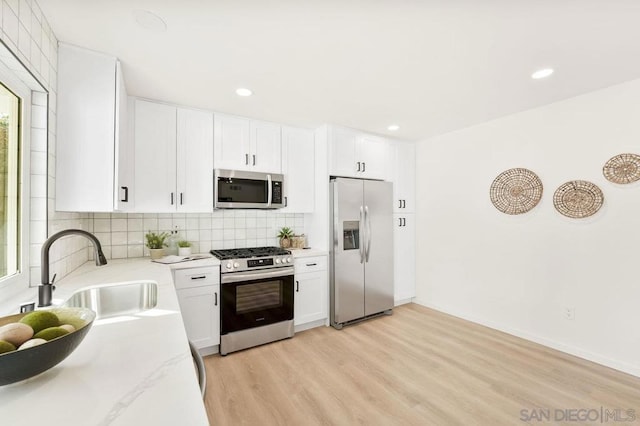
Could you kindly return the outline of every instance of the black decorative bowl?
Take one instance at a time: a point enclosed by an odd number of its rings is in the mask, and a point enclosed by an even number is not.
[[[37,346],[21,350],[0,354],[0,386],[17,382],[37,375],[53,367],[62,361],[74,351],[87,334],[96,316],[94,311],[84,308],[54,308],[49,310],[58,316],[62,324],[70,324],[76,327],[75,331]],[[23,313],[0,318],[0,326],[11,323],[17,322],[27,313]]]

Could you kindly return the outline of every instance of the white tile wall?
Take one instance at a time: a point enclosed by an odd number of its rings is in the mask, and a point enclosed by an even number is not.
[[[185,239],[191,242],[193,253],[205,253],[212,249],[266,246],[278,245],[277,232],[283,225],[292,228],[296,234],[302,234],[304,230],[304,214],[285,214],[272,211],[252,210],[224,210],[205,214],[153,214],[93,213],[93,229],[102,246],[106,258],[119,258],[149,256],[149,251],[144,245],[144,234],[149,231],[158,232],[168,232],[177,228],[179,232],[179,239]]]
[[[0,0],[0,37],[5,44],[48,92],[48,103],[46,93],[33,91],[31,119],[31,151],[30,156],[31,178],[31,210],[29,263],[30,271],[30,281],[32,285],[40,283],[40,247],[47,236],[63,229],[78,228],[92,231],[93,219],[92,214],[66,213],[54,212],[55,183],[55,161],[57,66],[57,40],[39,6],[35,0]],[[50,271],[60,278],[87,261],[89,254],[87,241],[80,237],[69,237],[56,242],[52,247]]]

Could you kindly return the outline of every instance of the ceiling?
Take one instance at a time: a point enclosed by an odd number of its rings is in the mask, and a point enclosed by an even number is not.
[[[332,123],[411,140],[419,140],[640,77],[640,0],[231,0],[209,1],[185,0],[37,0],[59,40],[114,55],[122,61],[128,94],[184,105],[306,127]],[[144,29],[135,22],[133,10],[148,10],[160,16],[168,24],[165,33]],[[545,80],[531,80],[531,72],[544,67],[554,67],[555,73]],[[243,99],[234,93],[237,87],[249,87],[255,95]],[[399,124],[400,130],[391,133],[386,129],[389,124]]]

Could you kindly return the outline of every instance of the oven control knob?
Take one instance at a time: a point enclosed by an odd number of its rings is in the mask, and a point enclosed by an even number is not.
[[[287,260],[287,263],[291,263],[292,262],[292,258],[290,257],[289,257],[285,260]]]
[[[238,262],[236,262],[232,265],[236,268],[238,268],[240,266]]]
[[[229,261],[226,265],[227,270],[228,269],[232,269],[232,265]]]
[[[276,264],[280,264],[281,262],[280,258],[276,258],[275,261]]]

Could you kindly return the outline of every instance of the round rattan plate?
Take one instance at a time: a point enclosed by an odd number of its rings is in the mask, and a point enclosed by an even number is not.
[[[620,154],[609,159],[603,168],[603,173],[606,179],[614,183],[621,184],[628,184],[640,180],[640,155],[626,153],[624,154]]]
[[[506,214],[514,215],[526,213],[535,207],[539,202],[541,198],[543,190],[543,186],[541,181],[537,175],[528,169],[520,168],[512,168],[503,172],[496,177],[490,187],[490,199],[494,206],[500,211]]]
[[[570,218],[583,218],[588,217],[594,214],[602,207],[604,200],[603,194],[599,187],[589,181],[575,180],[563,184],[555,191],[553,199],[554,205],[557,211]]]

